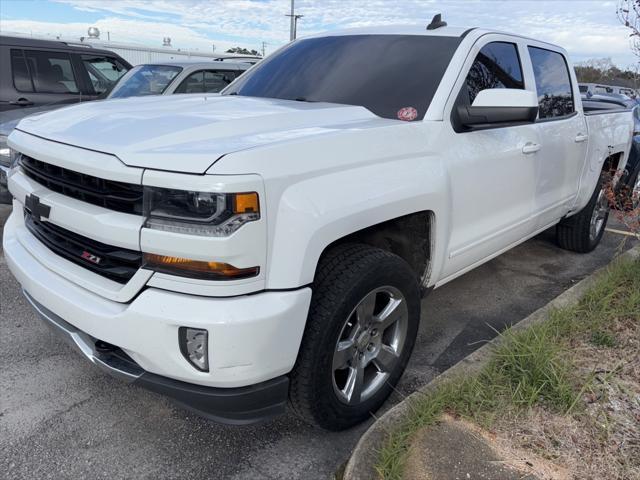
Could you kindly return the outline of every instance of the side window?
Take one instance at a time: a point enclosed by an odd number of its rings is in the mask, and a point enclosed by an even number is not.
[[[18,50],[12,49],[10,53],[11,57],[11,64],[14,87],[21,92],[33,92],[33,87],[25,59],[22,50]]]
[[[70,93],[74,94],[79,93],[70,59],[66,53],[45,51],[25,50],[24,52],[31,74],[36,92],[43,93]]]
[[[535,47],[528,47],[533,67],[536,84],[539,106],[539,118],[543,119],[567,116],[574,112],[574,102],[571,81],[567,64],[564,56],[557,52]]]
[[[83,55],[81,56],[83,64],[86,69],[92,84],[94,90],[96,94],[102,94],[111,90],[116,83],[128,70],[121,62],[114,58],[106,56]]]
[[[204,92],[211,93],[218,93],[228,85],[235,79],[235,72],[231,71],[204,71]]]
[[[204,93],[204,71],[198,71],[188,76],[179,86],[173,93]]]
[[[469,103],[472,104],[479,92],[486,89],[499,88],[524,89],[523,74],[516,44],[505,42],[493,42],[484,46],[478,54],[466,78],[466,86],[469,98]]]

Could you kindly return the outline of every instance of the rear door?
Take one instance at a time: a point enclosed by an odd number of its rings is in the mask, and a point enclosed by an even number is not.
[[[537,93],[539,104],[538,118],[535,125],[540,139],[540,149],[536,154],[538,162],[534,208],[534,220],[540,228],[554,223],[568,212],[578,192],[579,183],[586,156],[588,140],[586,121],[580,103],[575,100],[579,97],[579,91],[575,88],[577,84],[564,54],[547,47],[529,44],[526,57]]]

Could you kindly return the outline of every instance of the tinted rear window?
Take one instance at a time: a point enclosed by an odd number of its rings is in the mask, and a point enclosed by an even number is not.
[[[534,72],[539,104],[539,118],[542,119],[567,116],[574,112],[574,105],[571,80],[567,64],[564,58],[560,53],[536,47],[528,47]]]
[[[317,102],[326,102],[363,106],[380,117],[396,119],[400,110],[410,106],[417,111],[417,119],[423,118],[454,52],[461,40],[457,37],[407,35],[347,35],[298,40],[262,61],[251,71],[246,73],[222,93],[227,94]]]

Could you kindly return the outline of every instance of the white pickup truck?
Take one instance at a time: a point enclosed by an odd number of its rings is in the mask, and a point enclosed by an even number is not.
[[[555,224],[560,246],[583,253],[597,246],[607,221],[608,205],[599,181],[603,170],[625,166],[634,125],[630,111],[585,115],[571,64],[564,49],[529,38],[480,29],[457,29],[435,23],[427,27],[391,27],[333,32],[297,40],[260,62],[217,96],[193,95],[91,102],[24,119],[8,138],[12,159],[8,182],[14,209],[4,229],[3,248],[8,265],[41,318],[96,365],[121,378],[166,395],[186,407],[220,422],[249,423],[284,411],[287,404],[307,420],[328,429],[344,429],[369,417],[389,395],[408,362],[418,330],[422,296]]]

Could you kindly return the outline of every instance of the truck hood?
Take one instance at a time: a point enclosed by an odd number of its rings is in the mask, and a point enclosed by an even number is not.
[[[146,97],[90,102],[26,118],[18,124],[17,129],[50,140],[117,156],[124,164],[137,167],[193,173],[204,173],[217,160],[226,154],[271,143],[296,140],[307,136],[327,134],[341,130],[368,127],[397,121],[381,119],[362,107],[324,103],[313,103],[239,96],[208,96],[199,94]]]

